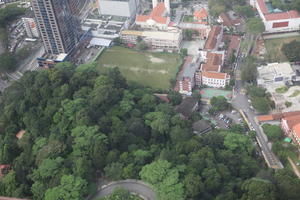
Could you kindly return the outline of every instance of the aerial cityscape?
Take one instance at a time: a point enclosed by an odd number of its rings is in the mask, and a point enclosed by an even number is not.
[[[300,0],[0,0],[0,200],[300,200]]]

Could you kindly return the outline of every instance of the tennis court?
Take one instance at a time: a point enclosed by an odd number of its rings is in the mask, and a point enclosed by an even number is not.
[[[225,90],[213,88],[205,88],[200,91],[201,97],[201,98],[206,99],[210,99],[215,96],[224,96],[226,99],[231,100],[232,96],[232,91]]]

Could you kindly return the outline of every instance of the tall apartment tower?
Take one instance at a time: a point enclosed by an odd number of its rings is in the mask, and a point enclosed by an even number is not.
[[[47,53],[50,54],[57,54],[64,53],[69,54],[76,46],[78,42],[80,34],[80,27],[79,23],[78,14],[81,8],[80,5],[80,1],[85,2],[85,0],[32,0],[32,6],[40,33],[42,39]]]

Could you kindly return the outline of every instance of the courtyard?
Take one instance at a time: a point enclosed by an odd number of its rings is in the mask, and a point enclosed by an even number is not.
[[[300,86],[285,86],[271,85],[267,87],[268,93],[269,91],[272,95],[272,97],[275,102],[276,108],[278,111],[287,112],[298,110],[299,110],[300,106]]]
[[[170,80],[175,80],[178,71],[182,64],[182,59],[179,54],[171,53],[156,53],[144,51],[138,51],[118,46],[113,47],[105,50],[99,58],[97,62],[97,68],[100,72],[109,68],[118,67],[123,76],[130,82],[136,82],[144,86],[148,86],[153,88],[162,89],[168,89],[172,86]]]
[[[231,100],[232,98],[232,91],[230,90],[219,89],[213,88],[203,88],[202,90],[201,88],[200,95],[201,93],[201,98],[205,100],[210,100],[212,97],[221,96],[225,97],[227,100]]]

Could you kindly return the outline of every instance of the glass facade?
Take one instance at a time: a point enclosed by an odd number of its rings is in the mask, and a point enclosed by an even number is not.
[[[66,53],[70,53],[76,46],[78,42],[80,35],[80,26],[78,17],[80,10],[86,2],[85,0],[32,0],[32,5],[35,15],[36,19],[47,53],[54,54]]]

